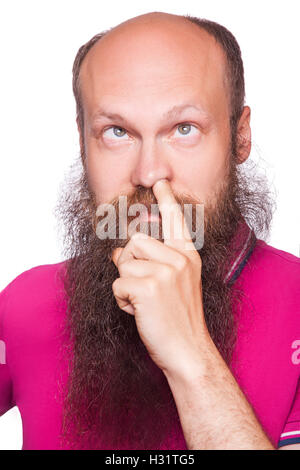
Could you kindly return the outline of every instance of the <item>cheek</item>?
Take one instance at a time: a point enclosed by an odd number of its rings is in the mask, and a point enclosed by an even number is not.
[[[96,145],[91,144],[87,147],[86,164],[87,174],[89,183],[96,196],[98,204],[110,201],[119,194],[129,177],[128,174],[128,165],[122,165],[121,159],[117,159],[112,155],[108,155],[104,152],[100,152]]]
[[[200,153],[184,164],[180,165],[176,172],[180,186],[187,188],[196,196],[201,200],[206,201],[219,185],[225,180],[227,172],[227,157],[223,148],[215,146],[211,148],[202,149]]]

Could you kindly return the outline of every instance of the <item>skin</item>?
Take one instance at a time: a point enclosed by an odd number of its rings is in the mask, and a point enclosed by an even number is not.
[[[84,109],[84,132],[80,136],[81,147],[84,151],[89,182],[96,195],[98,203],[109,202],[118,195],[131,193],[139,185],[152,188],[159,205],[163,224],[166,217],[166,208],[175,202],[173,192],[186,193],[205,203],[212,202],[214,191],[225,179],[230,139],[228,91],[224,82],[225,61],[222,50],[208,34],[172,15],[155,13],[141,16],[125,22],[111,31],[89,51],[81,67],[80,79]],[[113,260],[118,268],[120,276],[113,284],[113,291],[120,308],[134,316],[140,336],[153,360],[165,374],[174,397],[188,449],[274,449],[257,420],[249,404],[211,339],[205,325],[201,292],[201,259],[195,249],[186,250],[186,244],[192,244],[191,239],[160,241],[138,234],[133,236],[126,246],[115,250]],[[249,157],[251,143],[250,108],[245,106],[238,125],[240,143],[240,164]],[[171,107],[187,103],[201,107],[208,119],[190,107],[177,117],[161,118]],[[122,115],[127,121],[96,117],[98,109]],[[184,136],[181,125],[187,123],[192,125],[190,133]],[[176,224],[181,225],[185,222],[179,209],[176,213]],[[112,126],[121,127],[120,136],[114,135]]]
[[[185,191],[205,202],[211,197],[213,190],[224,180],[230,137],[228,95],[224,82],[224,58],[222,50],[206,32],[202,32],[194,25],[187,25],[172,15],[155,16],[156,21],[149,22],[147,14],[143,20],[130,20],[112,31],[91,49],[83,62],[80,75],[85,117],[85,127],[81,142],[87,157],[87,165],[90,182],[98,197],[98,202],[108,202],[122,192],[127,195],[137,186],[152,187],[157,180],[167,178],[173,190],[181,193]],[[250,107],[245,107],[240,121],[239,130],[248,143],[241,153],[241,162],[250,154]],[[186,110],[179,116],[167,119],[161,117],[174,106],[186,103],[202,107],[210,117],[210,123],[204,121],[202,115],[192,108]],[[99,108],[125,116],[127,124],[118,119],[94,118]],[[126,134],[118,138],[108,127],[113,125],[126,128]],[[188,122],[193,124],[189,135],[184,135],[178,124]],[[182,30],[178,36],[178,25]]]

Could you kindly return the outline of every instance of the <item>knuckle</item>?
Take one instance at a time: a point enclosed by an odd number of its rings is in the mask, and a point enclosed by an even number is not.
[[[131,244],[135,244],[136,245],[141,243],[147,238],[146,234],[145,234],[141,232],[135,232],[131,237],[130,242]]]
[[[169,279],[174,275],[174,271],[175,271],[173,267],[168,265],[164,265],[160,267],[159,274],[160,279],[164,281]]]
[[[119,264],[118,268],[120,275],[120,276],[124,276],[126,273],[128,269],[127,263],[123,261]]]
[[[140,249],[143,245],[143,243],[145,239],[141,233],[139,232],[135,232],[131,237],[127,245],[127,249],[129,252],[133,251],[137,248],[139,248]]]
[[[202,264],[202,260],[198,252],[196,250],[195,252],[191,253],[191,260],[195,266],[200,267],[201,269]]]
[[[114,293],[116,293],[118,289],[119,283],[119,278],[117,278],[112,284],[112,289]]]
[[[177,258],[176,265],[177,269],[180,271],[182,271],[186,269],[189,265],[189,261],[187,257],[183,255],[181,255]]]

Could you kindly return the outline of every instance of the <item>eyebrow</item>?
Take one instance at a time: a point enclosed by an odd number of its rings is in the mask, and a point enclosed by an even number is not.
[[[176,105],[162,115],[162,120],[167,119],[174,118],[180,115],[185,109],[192,108],[200,113],[205,123],[209,124],[212,120],[212,116],[201,107],[191,104],[184,104],[180,105]],[[128,121],[126,118],[119,114],[115,113],[111,113],[101,108],[100,107],[94,115],[92,120],[95,121],[104,117],[112,120],[116,119],[126,124]]]

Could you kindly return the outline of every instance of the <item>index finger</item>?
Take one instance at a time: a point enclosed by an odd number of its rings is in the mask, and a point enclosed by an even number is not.
[[[154,184],[152,188],[154,194],[158,202],[159,210],[161,214],[164,243],[180,250],[195,250],[195,248],[188,228],[186,224],[185,218],[180,206],[176,200],[170,185],[168,181],[164,179],[161,179]]]

